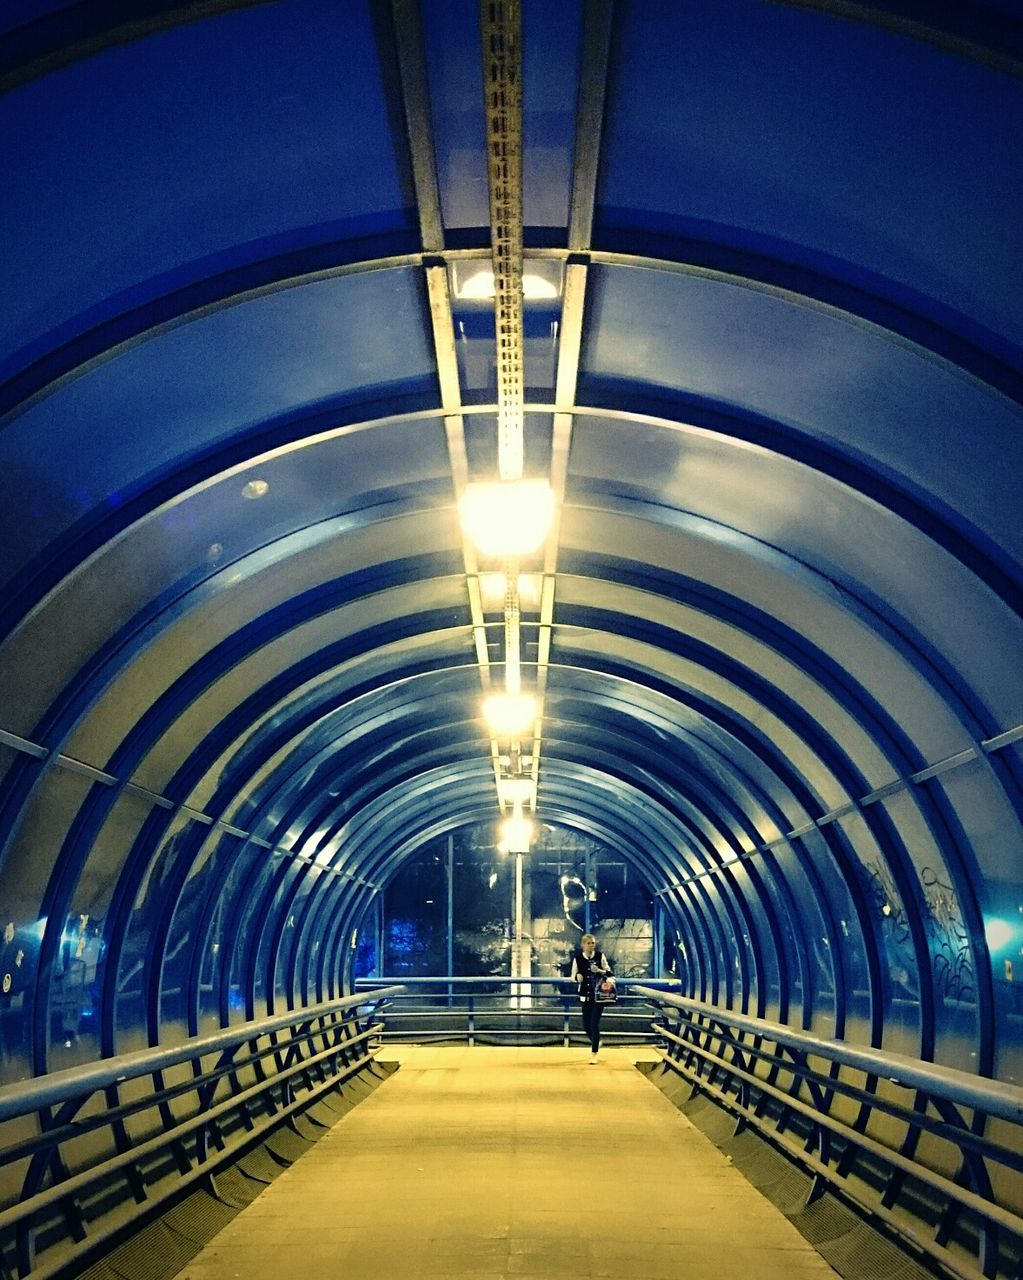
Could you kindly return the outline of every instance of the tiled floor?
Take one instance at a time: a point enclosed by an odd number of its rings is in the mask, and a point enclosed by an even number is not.
[[[179,1280],[238,1280],[271,1274],[309,1280],[373,1277],[377,1280],[453,1277],[457,1280],[612,1277],[645,1280],[823,1280],[836,1274],[803,1238],[633,1066],[642,1050],[608,1049],[595,1067],[581,1048],[387,1047],[380,1057],[399,1059],[403,1066],[244,1210],[180,1274]]]

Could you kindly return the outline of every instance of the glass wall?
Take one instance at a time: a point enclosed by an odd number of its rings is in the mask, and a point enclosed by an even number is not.
[[[497,849],[496,822],[462,828],[425,846],[390,882],[377,906],[363,922],[358,944],[357,976],[421,977],[451,974],[461,976],[511,976],[516,914],[516,859]],[[522,934],[528,946],[529,974],[536,977],[567,976],[573,952],[583,932],[594,932],[619,977],[657,977],[659,967],[654,958],[654,907],[651,891],[619,851],[568,828],[540,824],[531,852],[523,858],[522,893]]]

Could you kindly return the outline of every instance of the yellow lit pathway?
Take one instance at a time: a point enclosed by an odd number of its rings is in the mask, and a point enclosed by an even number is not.
[[[595,1067],[581,1048],[385,1047],[380,1058],[400,1060],[402,1067],[239,1214],[181,1273],[181,1280],[232,1280],[273,1274],[307,1280],[371,1277],[379,1280],[450,1277],[480,1280],[547,1278],[626,1277],[630,1280],[748,1280],[820,1280],[837,1275],[779,1212],[632,1065],[644,1050],[608,1049]]]

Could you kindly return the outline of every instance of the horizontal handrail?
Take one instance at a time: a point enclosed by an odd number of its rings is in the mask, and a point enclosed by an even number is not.
[[[212,1177],[331,1092],[346,1092],[350,1080],[371,1069],[383,1024],[366,1020],[404,990],[398,983],[369,993],[356,994],[248,1022],[174,1045],[140,1050],[12,1084],[0,1093],[0,1166],[12,1169],[15,1181],[5,1188],[6,1205],[0,1209],[0,1273],[45,1280],[66,1270],[72,1258],[93,1257],[123,1236],[126,1226],[119,1206],[135,1203],[147,1222],[198,1183],[217,1196]],[[189,1063],[188,1079],[164,1080],[167,1068]],[[148,1086],[120,1094],[126,1082],[151,1077]],[[105,1131],[106,1136],[82,1146],[83,1135]]]
[[[645,986],[636,986],[632,991],[655,1002],[700,1015],[732,1028],[765,1037],[806,1054],[814,1054],[888,1080],[895,1084],[910,1087],[1018,1124],[1023,1122],[1023,1088],[947,1067],[877,1049],[861,1048],[840,1040],[826,1039],[773,1022],[754,1018]]]
[[[405,990],[387,1002],[382,1039],[462,1040],[471,1046],[489,1040],[530,1043],[554,1037],[566,1046],[585,1035],[579,1019],[580,1007],[576,982],[560,973],[522,977],[503,975],[434,975],[396,979],[388,977],[357,979],[356,988],[368,998],[398,980]],[[602,1037],[608,1042],[650,1042],[656,1038],[650,1031],[646,1002],[633,994],[639,984],[654,985],[666,992],[679,987],[677,980],[616,977],[618,1001],[606,1007]]]
[[[1023,1223],[1018,1215],[958,1185],[952,1180],[923,1166],[863,1134],[858,1134],[856,1140],[860,1148],[882,1159],[889,1165],[915,1177],[935,1190],[954,1198],[967,1207],[1017,1233],[1023,1231]],[[838,1136],[848,1136],[849,1126],[774,1087],[755,1075],[737,1068],[733,1065],[730,1070],[734,1077],[754,1085],[763,1093],[774,1098],[790,1111],[801,1115],[815,1125],[822,1125]],[[825,1172],[827,1167],[800,1149],[800,1157]],[[689,1043],[667,1031],[668,1038],[689,1049]],[[712,1054],[700,1054],[709,1060],[714,1061]],[[797,1150],[800,1144],[790,1144],[793,1150]]]
[[[0,1122],[57,1104],[70,1098],[93,1092],[206,1055],[222,1051],[258,1038],[308,1022],[331,1013],[340,1013],[365,1006],[367,1002],[364,995],[355,995],[243,1024],[201,1037],[195,1037],[173,1046],[147,1048],[12,1083],[0,1089]],[[386,998],[398,992],[402,987],[393,985],[372,992],[375,999]]]
[[[1023,1089],[952,1068],[869,1047],[860,1047],[641,985],[632,992],[660,1010],[655,1026],[665,1047],[658,1049],[666,1067],[736,1118],[736,1135],[751,1126],[810,1177],[807,1205],[829,1190],[962,1280],[992,1278],[1018,1265],[1023,1229],[1018,1176],[1023,1169],[1019,1127],[1023,1118]],[[856,1106],[855,1119],[834,1107],[839,1097]]]
[[[255,1098],[270,1086],[266,1081],[228,1098],[198,1115],[179,1121],[172,1131],[155,1136],[37,1193],[0,1213],[0,1231],[42,1209],[66,1199],[105,1177],[124,1169],[167,1147],[171,1139],[178,1141],[187,1135],[210,1124],[231,1111]],[[297,1063],[276,1075],[271,1083],[273,1087],[318,1063],[338,1054],[340,1049],[335,1047]],[[346,1050],[371,1038],[379,1029],[375,1026],[346,1041],[342,1048]],[[321,1087],[328,1088],[334,1085],[340,1077],[333,1077]],[[217,1151],[216,1158],[221,1161],[225,1152]],[[294,1106],[303,1106],[307,1100],[302,1098]],[[280,1111],[273,1118],[275,1125],[281,1117]],[[246,1142],[251,1140],[252,1134],[246,1132]]]
[[[355,983],[356,991],[375,992],[380,984],[400,984],[406,987],[439,986],[468,987],[484,984],[492,984],[506,987],[513,986],[536,986],[551,985],[566,986],[574,990],[574,983],[570,977],[559,975],[519,977],[511,977],[506,975],[460,976],[360,978]],[[616,985],[632,989],[641,984],[647,985],[650,989],[668,991],[681,985],[678,980],[670,979],[661,980],[645,978],[615,977]]]

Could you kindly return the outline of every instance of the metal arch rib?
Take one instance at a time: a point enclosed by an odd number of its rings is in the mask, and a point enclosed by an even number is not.
[[[431,112],[419,0],[392,0],[392,13],[404,111],[410,149],[420,231],[424,254],[442,254],[444,249],[444,233],[431,124]],[[446,262],[423,259],[447,445],[456,499],[461,497],[469,477],[453,321]],[[489,685],[489,662],[477,560],[474,548],[466,539],[462,543],[475,653],[485,688]]]
[[[538,785],[544,703],[553,630],[560,514],[564,503],[582,339],[588,269],[585,261],[574,262],[570,255],[566,270],[556,380],[551,456],[551,482],[555,495],[555,518],[545,551],[540,613],[537,677],[538,714],[532,750],[532,769],[534,796]],[[614,0],[594,0],[585,7],[569,230],[569,254],[587,251],[591,239],[599,163],[599,144],[602,131]]]

